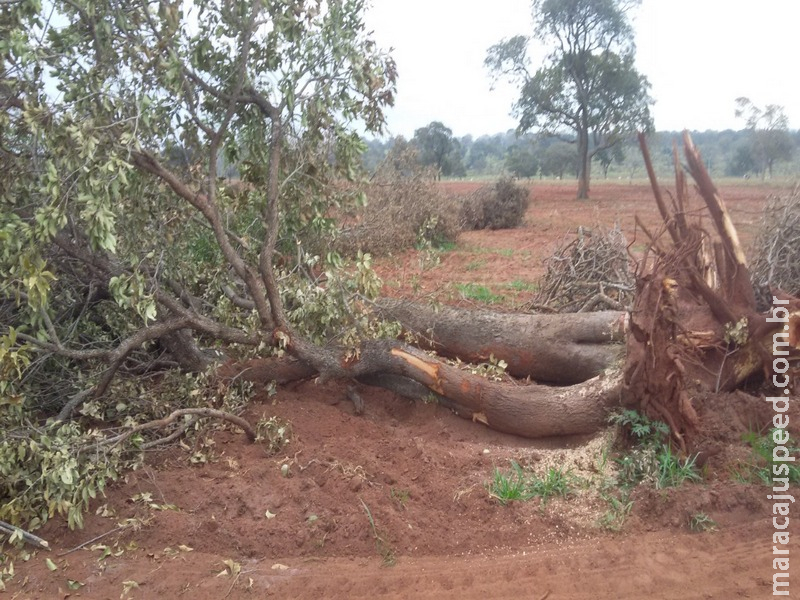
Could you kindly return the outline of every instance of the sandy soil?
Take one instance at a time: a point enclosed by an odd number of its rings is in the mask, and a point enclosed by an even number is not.
[[[459,418],[440,406],[404,401],[383,390],[362,389],[366,412],[358,417],[341,384],[304,382],[283,388],[271,399],[259,393],[244,415],[253,421],[274,415],[291,423],[293,438],[283,451],[271,457],[236,431],[217,431],[210,446],[198,448],[205,462],[189,462],[190,452],[180,448],[153,453],[146,467],[131,474],[96,504],[97,514],[87,515],[85,530],[71,531],[57,518],[37,533],[50,541],[54,551],[34,553],[29,561],[15,560],[16,576],[8,585],[8,598],[195,598],[505,598],[558,599],[770,597],[772,527],[766,488],[732,481],[731,468],[748,454],[741,433],[767,424],[771,415],[759,397],[741,393],[693,399],[703,419],[704,482],[669,490],[637,489],[630,513],[618,532],[601,525],[609,507],[597,489],[606,472],[601,457],[613,449],[613,431],[589,438],[528,440],[495,432]],[[441,254],[439,266],[422,272],[413,253],[378,261],[389,294],[412,295],[412,275],[419,276],[419,293],[435,293],[453,302],[472,302],[458,296],[454,283],[478,282],[505,296],[504,308],[524,301],[526,292],[510,288],[511,281],[535,282],[555,244],[579,225],[620,224],[634,244],[633,213],[654,225],[657,220],[649,188],[643,185],[595,185],[593,201],[576,203],[573,185],[533,182],[533,201],[523,229],[463,234],[454,250]],[[485,489],[494,469],[506,469],[511,459],[541,472],[549,466],[566,466],[582,479],[571,496],[542,505],[538,500],[500,505]],[[721,189],[744,239],[751,239],[764,199],[775,189],[751,186]],[[688,520],[703,512],[716,522],[718,531],[695,533]],[[460,193],[473,184],[445,184]],[[792,520],[792,536],[800,534],[797,520]],[[57,568],[52,572],[44,562],[49,557]]]

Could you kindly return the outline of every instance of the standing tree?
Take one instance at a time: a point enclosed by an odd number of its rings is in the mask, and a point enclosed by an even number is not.
[[[574,176],[576,172],[577,159],[574,145],[559,141],[550,144],[544,152],[541,161],[541,169],[543,175],[555,176],[559,179],[563,179],[566,172]]]
[[[750,141],[749,148],[751,160],[755,165],[758,173],[764,179],[768,173],[772,177],[774,164],[779,161],[786,161],[791,159],[794,149],[794,144],[788,130],[788,119],[785,114],[783,107],[771,104],[762,109],[756,106],[747,97],[741,97],[736,100],[737,108],[734,114],[738,117],[746,119],[747,128],[750,132]]]
[[[521,178],[528,178],[535,177],[539,171],[540,166],[537,148],[533,140],[525,138],[508,148],[505,159],[505,166],[507,170],[515,176]]]
[[[518,131],[527,131],[536,128],[550,135],[561,136],[570,130],[575,136],[569,140],[577,144],[578,168],[578,199],[589,198],[591,160],[593,155],[620,142],[626,133],[651,127],[649,82],[635,69],[633,31],[627,19],[628,12],[639,0],[532,0],[535,32],[534,37],[554,48],[544,65],[531,75],[528,69],[527,47],[529,39],[523,36],[513,37],[489,48],[484,64],[497,76],[507,76],[521,85],[520,97],[514,108],[520,120]]]
[[[440,122],[436,121],[425,127],[416,130],[411,142],[418,148],[420,163],[426,166],[432,166],[436,169],[437,177],[446,176],[465,176],[465,171],[461,157],[461,149],[459,141],[453,136],[452,131]]]

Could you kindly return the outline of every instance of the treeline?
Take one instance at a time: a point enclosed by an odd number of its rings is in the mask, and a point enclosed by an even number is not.
[[[386,140],[372,139],[367,141],[367,149],[363,156],[365,167],[372,171],[396,144],[410,145],[416,150],[420,164],[433,167],[444,178],[514,176],[520,178],[548,178],[575,179],[578,167],[576,145],[567,139],[545,137],[530,133],[518,136],[514,130],[492,135],[454,137],[449,129],[437,121],[417,131],[409,141],[400,136]],[[746,129],[738,131],[691,131],[695,144],[699,148],[712,176],[754,178],[788,177],[800,174],[800,131],[785,130],[773,131]],[[635,135],[620,140],[614,147],[596,152],[592,160],[592,175],[593,179],[614,178],[640,178],[646,176],[644,165]],[[661,131],[648,135],[650,150],[656,170],[661,174],[669,174],[673,168],[673,143],[680,140],[681,131]]]

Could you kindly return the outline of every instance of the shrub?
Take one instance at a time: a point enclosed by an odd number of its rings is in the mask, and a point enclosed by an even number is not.
[[[462,225],[465,229],[507,229],[521,226],[526,211],[529,205],[529,189],[516,185],[512,180],[503,178],[492,186],[486,186],[478,189],[463,202],[460,213],[460,218]]]

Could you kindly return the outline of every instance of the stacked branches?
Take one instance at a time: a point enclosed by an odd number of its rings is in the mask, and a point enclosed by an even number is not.
[[[547,270],[540,282],[539,291],[528,308],[564,313],[597,311],[609,309],[627,310],[632,303],[635,287],[632,265],[627,252],[628,243],[622,231],[617,227],[606,229],[598,226],[594,229],[579,228],[577,238],[562,244],[546,262]]]
[[[796,188],[790,195],[771,197],[765,207],[754,247],[754,259],[751,266],[751,277],[758,298],[764,306],[758,307],[765,311],[771,301],[771,290],[778,289],[795,297],[800,296],[800,189]]]

